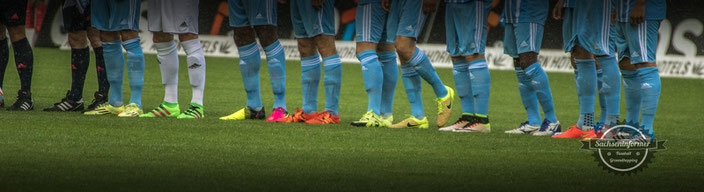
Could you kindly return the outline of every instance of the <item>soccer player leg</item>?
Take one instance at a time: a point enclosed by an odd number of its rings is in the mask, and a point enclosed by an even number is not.
[[[315,53],[316,49],[313,47],[313,43],[311,37],[307,39],[297,39],[299,43],[298,42],[299,51],[301,51],[301,78],[302,94],[303,98],[302,107],[303,112],[310,114],[316,113],[317,109],[317,96],[321,73],[321,62],[319,54]],[[314,54],[303,57],[305,51],[308,54]]]
[[[192,97],[191,102],[199,105],[203,105],[203,98],[204,88],[206,76],[206,64],[202,47],[201,41],[198,38],[189,40],[185,41],[181,41],[180,43],[186,53],[187,57],[187,63],[190,83],[192,88]]]
[[[472,92],[472,84],[469,71],[469,63],[464,57],[473,54],[469,48],[469,43],[474,36],[470,37],[472,31],[477,27],[463,20],[468,20],[466,16],[475,15],[469,10],[473,10],[467,4],[453,3],[446,6],[445,15],[445,24],[447,51],[451,57],[453,65],[453,76],[457,93],[461,101],[463,115],[474,115],[475,107],[474,95]]]
[[[117,32],[111,32],[101,31],[101,36],[105,36],[106,33],[117,36],[114,41],[106,42],[105,37],[101,37],[103,48],[106,68],[107,78],[110,86],[111,94],[109,95],[108,102],[111,105],[115,107],[119,107],[123,105],[123,99],[122,97],[123,91],[122,87],[123,83],[124,68],[125,62],[120,40]]]
[[[323,65],[325,72],[323,82],[325,88],[326,102],[325,106],[325,110],[335,116],[338,116],[339,100],[341,85],[342,70],[340,58],[336,51],[334,44],[334,36],[326,35],[319,35],[315,37],[318,50],[323,57]]]
[[[285,97],[286,83],[285,85],[286,77],[286,61],[285,54],[283,48],[278,40],[275,40],[274,42],[264,47],[264,50],[266,54],[267,63],[272,89],[274,96],[274,101],[273,108],[276,109],[280,108],[285,111],[287,110]],[[276,33],[276,27],[271,33]],[[268,38],[276,38],[276,36],[271,36]]]
[[[484,119],[488,123],[489,98],[490,94],[490,84],[491,80],[486,59],[484,58],[484,54],[486,41],[487,19],[491,4],[480,1],[473,2],[476,11],[482,11],[476,15],[481,16],[474,19],[474,23],[470,26],[478,26],[471,30],[474,38],[468,38],[469,42],[463,44],[470,46],[468,48],[472,54],[466,57],[467,61],[469,61],[469,67],[468,65],[470,76],[472,93],[476,101],[476,116]]]
[[[393,106],[395,93],[398,80],[398,67],[397,63],[396,54],[394,47],[392,43],[382,43],[378,45],[378,50],[377,54],[382,68],[383,76],[382,93],[382,97],[380,111],[382,118],[392,118]]]
[[[98,88],[97,92],[102,98],[107,97],[109,90],[109,83],[107,79],[107,75],[103,50],[103,47],[100,40],[100,31],[90,26],[87,30],[88,39],[89,39],[94,53],[96,72]],[[102,102],[102,99],[95,97],[96,101]]]
[[[628,45],[633,54],[631,54],[631,63],[636,65],[637,69],[637,73],[641,80],[640,89],[642,118],[640,128],[644,129],[644,133],[651,137],[654,135],[653,128],[653,124],[661,89],[661,83],[656,61],[656,48],[658,36],[658,31],[660,24],[660,20],[647,20],[642,23],[635,25],[628,26],[629,37],[628,38]]]
[[[621,74],[619,71],[618,64],[615,56],[611,55],[604,56],[597,56],[596,59],[599,63],[602,73],[601,78],[601,83],[599,89],[600,103],[605,102],[602,104],[606,110],[605,118],[604,124],[610,127],[616,125],[619,118],[620,110],[620,101],[621,79]],[[602,116],[604,116],[604,112],[602,110]],[[603,102],[601,99],[603,94]]]
[[[574,47],[574,48],[572,53],[575,59],[574,59],[576,66],[576,82],[577,92],[580,108],[579,118],[577,122],[577,127],[583,130],[590,130],[594,128],[594,112],[597,86],[596,81],[597,77],[596,72],[595,61],[590,53],[579,45]]]
[[[154,46],[157,51],[157,57],[159,64],[162,79],[162,83],[165,87],[164,99],[162,100],[166,103],[173,104],[178,104],[178,71],[179,65],[177,49],[177,45],[173,39],[173,35],[171,34],[160,32],[154,32],[153,36],[154,40]]]
[[[126,61],[128,73],[128,78],[131,91],[130,104],[136,104],[137,108],[141,108],[141,101],[142,91],[144,83],[144,77],[145,61],[143,52],[140,43],[140,39],[137,35],[137,31],[128,30],[130,31],[123,31],[123,38],[125,37],[124,33],[133,33],[136,38],[132,39],[127,39],[123,41],[123,46],[127,53]]]
[[[1,37],[0,41],[0,88],[4,87],[3,86],[3,82],[5,73],[5,70],[9,61],[9,53],[8,38],[6,38],[6,28],[4,25],[0,24],[0,39]]]
[[[376,49],[383,31],[386,14],[384,11],[378,12],[381,7],[380,3],[363,3],[365,4],[358,4],[356,18],[356,49],[357,57],[361,64],[363,78],[366,91],[368,95],[368,107],[367,111],[370,111],[377,115],[381,114],[382,91],[384,75],[377,51]]]
[[[541,66],[537,61],[537,57],[539,52],[543,34],[543,25],[536,23],[519,23],[518,25],[517,42],[521,42],[518,47],[518,51],[521,65],[525,70],[525,73],[530,80],[530,85],[535,91],[536,95],[545,115],[545,119],[552,123],[558,123],[555,114],[552,96],[547,75],[543,70]]]
[[[240,56],[240,60],[239,65],[245,88],[247,95],[247,106],[258,111],[263,107],[261,99],[260,90],[259,71],[261,63],[261,59],[258,45],[257,44],[253,37],[251,42],[247,44],[241,43],[238,47],[238,52]],[[235,30],[246,30],[248,34],[254,35],[253,31],[247,27],[239,28]],[[240,32],[236,32],[236,34],[240,34]]]
[[[70,92],[68,100],[69,99],[73,101],[77,101],[82,100],[82,95],[85,78],[90,60],[90,53],[88,47],[81,48],[83,49],[78,49],[72,48],[71,53],[71,59],[72,67],[71,65],[72,73],[72,83]],[[85,36],[82,37],[85,39]]]
[[[640,122],[640,105],[641,101],[640,92],[640,87],[641,81],[637,73],[635,65],[631,64],[630,54],[631,52],[628,45],[626,28],[629,23],[621,22],[616,22],[612,27],[612,35],[610,36],[611,42],[611,47],[617,51],[618,58],[617,59],[621,75],[623,79],[624,94],[626,109],[626,124],[634,127],[638,127]]]
[[[7,28],[10,35],[10,38],[14,53],[15,62],[20,79],[21,91],[28,93],[30,93],[31,83],[33,68],[33,54],[32,49],[27,39],[24,34],[24,25],[19,25],[17,26],[8,26]]]
[[[421,94],[422,89],[421,78],[414,68],[409,64],[404,64],[406,65],[401,65],[402,79],[405,91],[408,99],[411,106],[411,115],[415,118],[421,120],[425,118],[425,116]]]
[[[71,101],[78,101],[82,99],[83,88],[86,74],[90,60],[90,54],[88,46],[87,32],[86,30],[90,24],[86,22],[86,15],[79,12],[75,6],[71,7],[67,7],[62,9],[64,21],[63,21],[65,29],[68,31],[68,39],[71,50],[71,66],[72,82],[70,92],[67,96],[67,99]]]
[[[518,82],[518,87],[522,102],[526,111],[527,117],[527,121],[528,125],[535,127],[539,127],[541,123],[541,115],[539,110],[538,101],[536,94],[536,91],[532,88],[530,79],[527,75],[524,69],[521,65],[520,60],[518,56],[518,47],[516,35],[518,33],[516,30],[515,24],[510,23],[506,24],[504,38],[504,53],[512,57]]]
[[[368,95],[368,107],[367,111],[370,111],[380,116],[381,108],[382,93],[383,79],[383,74],[382,70],[377,54],[376,50],[366,50],[358,53],[357,56],[361,63],[363,79],[364,81],[365,89]],[[376,45],[367,45],[370,46],[376,47]],[[360,47],[358,42],[358,49]],[[372,44],[371,42],[366,44]]]

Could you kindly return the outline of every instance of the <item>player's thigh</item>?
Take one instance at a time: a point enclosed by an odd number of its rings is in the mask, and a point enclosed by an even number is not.
[[[506,23],[504,29],[504,36],[503,40],[504,46],[503,44],[504,50],[504,54],[506,54],[512,57],[513,58],[518,58],[518,48],[515,29],[515,24],[513,23]]]
[[[576,29],[578,21],[578,17],[575,16],[575,9],[573,8],[564,8],[563,11],[562,33],[563,41],[563,50],[566,52],[572,52],[573,47],[574,47],[577,36],[577,31]]]
[[[141,1],[137,0],[125,0],[121,1],[91,1],[91,17],[93,26],[102,31],[119,31],[126,30],[139,31],[139,12],[141,5]]]
[[[386,25],[383,31],[385,31],[382,33],[385,33],[384,37],[386,42],[392,44],[395,42],[395,37],[396,39],[399,24],[400,20],[400,8],[398,8],[399,1],[391,1],[390,10],[387,15]]]
[[[423,25],[427,16],[422,10],[422,1],[412,0],[398,0],[400,1],[397,7],[391,7],[398,9],[399,19],[398,27],[396,30],[396,36],[404,36],[416,39],[422,30]]]
[[[625,26],[618,24],[621,22],[617,22],[613,24],[612,25],[610,35],[609,44],[610,42],[610,49],[615,51],[618,57],[618,60],[621,61],[625,58],[629,58],[629,52],[625,32]]]
[[[63,7],[61,11],[62,11],[62,17],[64,28],[67,32],[72,33],[70,32],[86,31],[90,26],[90,15],[89,9],[83,9],[87,11],[82,12],[75,6],[70,6],[68,7]]]
[[[519,23],[514,25],[514,31],[517,48],[517,53],[519,54],[523,53],[532,52],[539,53],[542,41],[543,33],[543,25],[536,23]]]
[[[21,26],[25,25],[26,14],[27,0],[2,0],[0,6],[0,24],[5,25],[8,29],[13,26]]]
[[[467,56],[477,54],[484,54],[486,40],[487,22],[488,13],[491,5],[481,1],[475,1],[471,2],[458,4],[449,4],[446,9],[446,31],[448,48],[447,49],[451,56]]]
[[[590,2],[582,1],[578,6],[582,6],[579,10],[579,22],[577,26],[579,31],[577,39],[580,46],[593,55],[610,55],[614,53],[609,48],[609,39],[611,27],[610,14],[611,10],[606,10],[610,5],[608,1],[596,1]]]
[[[178,3],[174,3],[170,1],[162,0],[157,0],[155,1],[149,1],[149,30],[153,32],[164,32],[174,34],[183,34],[185,33],[198,34],[198,28],[199,0],[183,0]]]
[[[656,53],[658,34],[658,30],[660,25],[660,21],[647,20],[637,25],[626,25],[627,37],[627,41],[628,47],[630,51],[631,64],[646,63],[656,62]]]
[[[262,47],[266,47],[270,45],[278,40],[278,30],[277,26],[273,25],[255,25],[254,28],[257,35],[262,46]]]
[[[355,39],[359,44],[359,42],[378,43],[382,40],[384,29],[386,24],[387,14],[381,6],[381,3],[365,3],[363,4],[359,4],[357,8],[356,19],[356,35]]]

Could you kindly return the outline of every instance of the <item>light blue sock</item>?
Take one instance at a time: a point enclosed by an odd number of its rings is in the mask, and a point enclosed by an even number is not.
[[[469,67],[473,93],[476,101],[476,113],[481,115],[488,116],[489,105],[490,89],[490,84],[491,80],[490,73],[488,69],[487,64],[485,59],[479,59],[470,62]]]
[[[594,127],[594,115],[596,98],[597,82],[595,63],[595,59],[574,59],[577,67],[576,69],[579,75],[577,76],[576,83],[578,99],[580,107],[580,113],[577,125],[578,128],[582,128],[584,126]]]
[[[317,100],[319,83],[321,75],[320,64],[321,63],[320,56],[317,54],[312,56],[301,58],[301,71],[302,69],[301,78],[302,94],[303,98],[302,105],[302,110],[306,113],[313,113],[317,111]]]
[[[414,67],[409,64],[401,65],[402,79],[404,86],[411,108],[412,116],[418,119],[422,119],[425,117],[421,95],[421,89],[422,91],[421,82],[421,78],[419,74],[415,71]]]
[[[531,81],[527,75],[526,75],[524,70],[520,67],[515,67],[515,71],[519,84],[518,89],[519,87],[519,92],[527,115],[527,119],[530,125],[535,126],[540,126],[542,122],[541,119],[540,109],[539,109],[537,96],[535,91],[531,86]]]
[[[332,115],[338,115],[339,101],[341,86],[342,72],[340,56],[336,54],[323,59],[325,73],[324,82],[325,92],[326,98],[325,111],[331,112]]]
[[[358,53],[356,57],[360,60],[365,88],[368,95],[368,107],[367,111],[372,110],[375,114],[380,115],[381,113],[381,102],[382,98],[383,76],[382,68],[380,64],[378,59],[377,52],[373,50],[368,50]]]
[[[599,96],[603,95],[604,99],[604,103],[607,118],[604,123],[607,125],[612,126],[616,125],[619,117],[620,111],[621,72],[620,73],[616,57],[612,56],[600,56],[595,58],[599,62],[602,72],[602,81],[601,86],[599,89]],[[602,111],[602,117],[604,114]]]
[[[107,74],[107,78],[110,86],[110,92],[108,100],[109,104],[113,106],[118,107],[123,105],[123,100],[122,96],[123,92],[122,85],[123,87],[123,78],[125,61],[123,51],[122,53],[121,40],[110,42],[101,42],[103,46],[103,55]]]
[[[641,126],[649,136],[654,136],[653,128],[653,124],[658,104],[660,94],[661,90],[661,82],[659,74],[657,67],[645,67],[637,69],[638,74],[642,81],[640,88],[641,101],[642,111],[642,117]]]
[[[128,77],[131,90],[131,94],[130,103],[134,103],[141,108],[141,98],[144,82],[145,60],[142,48],[140,44],[140,38],[136,38],[124,42],[123,46],[127,52],[127,60]]]
[[[606,105],[604,94],[601,92],[603,83],[603,71],[601,68],[597,69],[597,87],[598,93],[597,97],[599,102],[600,112],[600,116],[598,122],[602,123],[606,122],[607,110],[605,105]]]
[[[462,108],[463,113],[475,114],[475,105],[472,83],[469,72],[469,63],[464,60],[459,60],[457,61],[453,61],[453,77],[454,79],[456,92],[460,99]]]
[[[254,109],[259,109],[263,107],[261,99],[260,90],[260,86],[259,71],[261,63],[261,59],[260,55],[259,48],[256,42],[243,46],[237,47],[240,58],[239,66],[243,81],[246,93],[247,99],[247,106]]]
[[[398,69],[396,57],[396,52],[390,51],[392,52],[377,52],[380,61],[383,73],[383,78],[382,95],[381,106],[380,110],[383,117],[388,117],[392,115],[394,98],[397,82],[399,78],[398,75]]]
[[[286,65],[285,54],[283,48],[278,40],[264,48],[266,54],[267,64],[269,72],[272,89],[274,96],[274,101],[273,108],[275,109],[280,107],[286,110],[285,92],[286,88]]]
[[[430,61],[424,53],[420,49],[416,47],[414,54],[408,62],[408,64],[412,65],[417,73],[427,82],[431,85],[435,93],[437,98],[442,98],[446,96],[448,92],[446,88],[440,79]]]
[[[530,85],[535,91],[536,95],[545,115],[545,119],[551,122],[558,122],[555,114],[553,101],[549,84],[548,76],[543,70],[539,63],[537,62],[525,69],[527,75],[530,79],[531,84]]]
[[[627,112],[626,119],[626,124],[634,126],[639,126],[641,102],[641,95],[640,91],[641,83],[641,77],[639,77],[637,71],[620,70],[623,78],[624,94],[626,105]]]

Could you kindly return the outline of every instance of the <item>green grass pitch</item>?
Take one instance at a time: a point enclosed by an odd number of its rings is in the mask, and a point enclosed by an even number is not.
[[[367,110],[360,66],[352,64],[343,65],[343,82],[340,111],[342,123],[338,125],[277,124],[260,121],[220,121],[217,117],[228,115],[244,106],[246,97],[236,59],[207,57],[207,81],[205,89],[205,120],[119,118],[114,116],[84,116],[78,113],[51,113],[40,110],[60,100],[70,86],[70,52],[37,47],[34,51],[35,59],[32,89],[36,108],[30,112],[16,112],[0,111],[0,191],[31,190],[82,190],[211,191],[314,190],[355,191],[386,190],[421,191],[478,190],[575,190],[585,191],[622,190],[698,190],[704,177],[703,111],[704,79],[662,78],[662,93],[655,123],[657,138],[667,141],[668,150],[656,152],[654,161],[643,172],[628,176],[613,175],[599,167],[589,151],[579,149],[581,145],[577,140],[561,140],[525,135],[506,135],[503,131],[514,128],[526,118],[517,89],[516,77],[512,71],[491,71],[492,79],[490,114],[493,132],[486,134],[441,133],[433,126],[429,129],[399,130],[351,127],[348,123],[359,118]],[[566,73],[549,73],[557,114],[564,128],[576,122],[578,109],[573,75]],[[147,62],[143,102],[145,112],[160,104],[163,94],[159,70],[155,55],[146,55]],[[299,61],[288,61],[287,66],[287,102],[290,112],[301,105]],[[14,102],[19,83],[11,58],[4,84],[7,106]],[[191,94],[185,62],[185,57],[181,56],[179,99],[182,108],[187,107]],[[402,119],[411,111],[399,79],[394,110],[396,120]],[[262,64],[262,97],[268,113],[273,101],[266,65]],[[423,93],[425,109],[433,123],[436,110],[431,88],[425,83]],[[91,62],[84,93],[88,103],[97,87],[94,63]],[[446,84],[454,87],[451,69],[441,68],[436,70]],[[324,93],[321,81],[319,109],[324,107]],[[129,99],[129,87],[125,79],[125,100]],[[459,107],[453,115],[452,122],[460,115]],[[625,108],[622,103],[621,117],[625,119]]]

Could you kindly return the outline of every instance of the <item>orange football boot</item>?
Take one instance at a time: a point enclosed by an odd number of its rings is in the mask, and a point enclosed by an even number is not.
[[[340,123],[340,121],[339,116],[332,115],[330,112],[326,111],[323,112],[318,114],[319,115],[315,118],[304,121],[308,124],[336,124]]]
[[[593,131],[583,131],[580,129],[575,125],[571,127],[570,128],[570,129],[564,132],[557,134],[553,135],[552,138],[573,138],[580,139],[584,138],[584,136],[589,134],[589,132],[591,132],[593,135],[594,133]]]
[[[319,116],[317,112],[316,112],[312,114],[305,113],[302,109],[297,109],[297,111],[295,113],[286,115],[284,118],[279,118],[281,119],[276,120],[276,122],[290,123],[305,122],[309,120],[314,119],[318,116]]]

